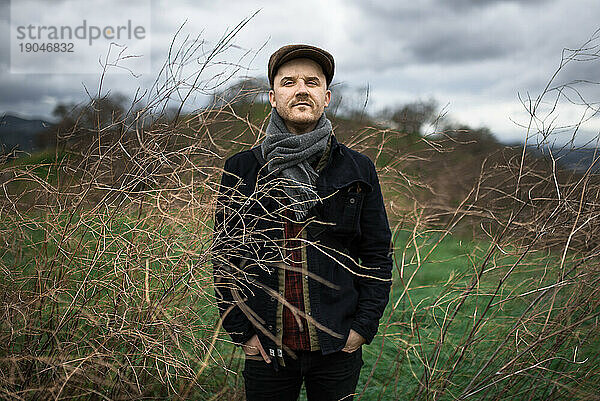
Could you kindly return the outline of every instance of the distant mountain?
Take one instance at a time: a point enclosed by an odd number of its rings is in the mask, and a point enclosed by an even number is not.
[[[51,126],[50,122],[38,119],[26,119],[9,114],[5,114],[0,117],[0,153],[8,153],[16,148],[19,150],[29,152],[37,150],[36,139],[37,134]]]
[[[600,172],[600,160],[595,160],[600,158],[600,150],[591,148],[580,148],[578,149],[561,151],[558,155],[559,159],[559,163],[568,168],[581,172],[585,172],[593,164],[591,171],[595,173]]]
[[[600,149],[582,147],[572,149],[567,147],[563,148],[538,148],[534,146],[530,146],[528,150],[539,156],[543,157],[550,158],[550,150],[552,151],[552,155],[557,161],[558,165],[565,169],[573,170],[582,173],[588,170],[589,167],[592,166],[591,172],[596,173],[600,173],[600,160],[597,160],[594,164],[594,160],[600,158]]]

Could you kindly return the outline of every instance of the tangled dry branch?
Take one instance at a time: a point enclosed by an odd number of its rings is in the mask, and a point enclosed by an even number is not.
[[[0,393],[4,399],[132,399],[149,398],[241,399],[241,382],[236,377],[240,360],[220,326],[215,304],[211,260],[228,260],[266,238],[251,226],[225,236],[213,227],[214,211],[229,206],[216,198],[224,157],[260,142],[265,120],[240,113],[235,97],[186,114],[182,106],[193,94],[209,92],[223,85],[240,64],[230,64],[234,71],[205,79],[206,73],[230,47],[243,22],[207,53],[195,74],[186,75],[185,68],[204,45],[199,38],[174,46],[154,86],[121,114],[105,113],[106,97],[95,96],[66,131],[59,132],[57,149],[52,158],[36,163],[3,162],[0,172],[0,238],[2,242],[0,294]],[[599,342],[600,282],[600,181],[593,168],[577,173],[562,169],[552,147],[547,158],[531,152],[531,147],[503,147],[476,157],[470,142],[455,133],[418,138],[378,125],[349,129],[340,122],[335,133],[345,145],[369,155],[377,164],[396,244],[393,293],[359,399],[366,399],[374,387],[381,398],[426,400],[457,399],[595,399],[600,382]],[[553,133],[552,119],[562,103],[575,102],[584,108],[585,118],[562,128],[576,134],[587,120],[598,113],[597,103],[583,100],[584,89],[598,84],[581,80],[556,84],[566,63],[598,61],[598,36],[579,49],[566,52],[557,72],[539,98],[523,103],[529,110],[528,141],[547,142]],[[232,264],[237,304],[244,305],[243,293],[254,283],[243,264]],[[457,242],[468,236],[475,245],[459,255],[443,256],[449,240]],[[274,188],[256,187],[249,199],[264,199]],[[263,269],[274,268],[266,256],[257,255],[251,262]],[[455,260],[440,282],[427,276]],[[256,210],[239,207],[229,213],[248,219]],[[351,263],[340,267],[368,276],[368,269]],[[338,334],[309,316],[293,310],[325,331]],[[470,157],[469,174],[453,156]],[[245,312],[260,329],[262,319],[248,308]],[[170,115],[168,103],[178,95],[181,101]],[[278,293],[269,294],[291,307]],[[278,216],[265,216],[280,222],[283,208]],[[219,248],[211,241],[215,236],[221,240]],[[276,179],[270,185],[290,185]],[[315,243],[321,252],[334,252]],[[251,105],[264,113],[262,103]],[[328,286],[326,278],[312,276]]]

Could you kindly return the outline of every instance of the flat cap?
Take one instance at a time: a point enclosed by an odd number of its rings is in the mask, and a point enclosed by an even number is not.
[[[331,83],[334,73],[334,58],[329,52],[314,46],[303,44],[294,44],[292,45],[285,45],[273,53],[270,58],[268,66],[268,76],[271,86],[273,86],[275,76],[280,66],[286,62],[298,58],[308,58],[313,60],[320,65],[326,78],[327,87]]]

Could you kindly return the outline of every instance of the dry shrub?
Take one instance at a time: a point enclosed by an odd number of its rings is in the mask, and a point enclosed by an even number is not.
[[[408,235],[397,257],[400,296],[394,303],[383,328],[382,343],[389,342],[397,349],[395,379],[385,380],[385,387],[392,387],[393,394],[403,399],[524,399],[531,400],[598,399],[600,364],[599,358],[600,272],[598,235],[600,228],[600,179],[594,167],[599,162],[596,153],[587,170],[576,172],[563,169],[556,154],[578,150],[578,133],[586,128],[585,122],[598,115],[598,103],[588,98],[598,83],[583,79],[561,82],[563,71],[572,64],[598,64],[599,36],[597,31],[590,40],[578,49],[564,51],[560,66],[540,95],[522,103],[530,115],[525,144],[520,147],[492,147],[486,155],[469,145],[468,135],[459,138],[450,131],[432,137],[431,146],[417,164],[417,170],[431,169],[420,176],[428,191],[417,196]],[[445,282],[427,283],[424,287],[436,289],[427,297],[411,296],[424,288],[414,284],[420,275],[431,274],[436,252],[444,252],[444,240],[453,235],[466,233],[476,239],[478,246],[464,253],[464,265],[452,271]],[[574,123],[555,127],[558,113],[572,104],[578,106],[583,115]],[[398,376],[410,374],[415,378],[412,391],[398,385]],[[555,145],[556,136],[567,133],[573,138],[561,149]],[[427,174],[435,167],[444,167],[433,173],[439,180],[432,180]],[[383,344],[379,357],[386,357]],[[597,136],[585,144],[597,143]]]
[[[2,318],[0,326],[0,395],[6,399],[153,399],[200,397],[216,395],[236,397],[241,393],[236,388],[222,388],[224,374],[232,359],[215,347],[220,330],[213,305],[214,294],[209,260],[214,196],[220,160],[240,133],[222,132],[222,126],[242,122],[228,104],[188,113],[169,108],[174,91],[186,98],[196,93],[210,93],[228,80],[207,79],[202,71],[226,65],[223,60],[236,33],[246,24],[245,20],[222,39],[204,59],[199,56],[202,40],[185,38],[177,49],[176,36],[168,59],[153,87],[143,95],[137,94],[128,110],[112,114],[112,98],[103,94],[101,84],[97,95],[69,116],[71,124],[59,126],[56,151],[41,162],[34,160],[4,162],[1,169],[0,236],[2,241],[0,295]],[[201,60],[193,84],[180,80],[190,60]],[[229,68],[237,71],[241,67],[231,64]]]

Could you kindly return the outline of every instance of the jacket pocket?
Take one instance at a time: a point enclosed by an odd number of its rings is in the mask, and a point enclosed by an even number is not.
[[[360,219],[362,206],[365,194],[371,191],[371,186],[366,182],[362,180],[356,180],[349,182],[334,186],[335,191],[330,203],[326,211],[327,220],[333,224],[330,229],[332,234],[343,238],[343,243],[349,243],[356,235],[360,234]]]

